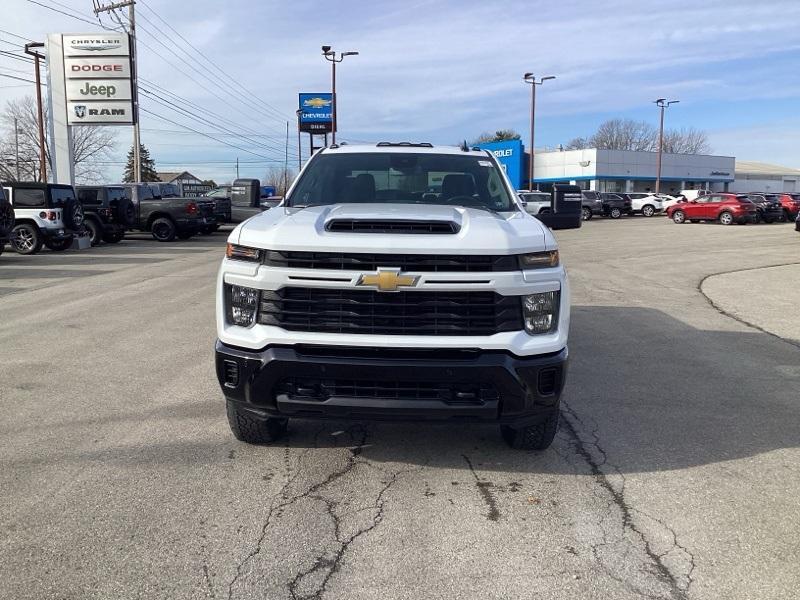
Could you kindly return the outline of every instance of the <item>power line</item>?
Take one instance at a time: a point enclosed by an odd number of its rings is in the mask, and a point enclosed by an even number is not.
[[[266,160],[272,160],[271,158],[251,151],[251,150],[234,145],[219,139],[211,135],[203,133],[178,122],[174,121],[163,116],[143,108],[139,108],[144,112],[171,124],[187,129],[205,137],[207,137],[222,144]]]
[[[36,83],[35,81],[26,79],[20,77],[9,75],[2,73],[0,73],[0,77],[3,77],[16,80],[34,84]]]
[[[42,7],[48,10],[55,12],[92,25],[96,25],[96,23],[94,22],[58,9],[36,1],[37,0],[25,0],[28,2]]]
[[[225,78],[245,93],[250,94],[248,90],[244,88],[241,83],[232,78],[229,74],[203,52],[189,41],[156,11],[142,0],[138,0],[140,4],[157,18],[199,55],[201,56]],[[271,105],[258,97],[254,97],[254,100],[262,105],[283,121],[287,120],[287,115],[277,108]],[[156,29],[161,31],[158,27],[153,24]],[[188,53],[184,51],[189,56],[193,56]],[[149,23],[153,23],[148,20]]]
[[[185,108],[181,107],[158,95],[144,88],[139,89],[152,100],[161,105],[187,116],[191,117],[219,130],[226,134],[232,133],[230,130],[200,116]],[[242,135],[244,139],[258,145],[263,145],[271,150],[279,150],[276,148],[267,146],[261,142],[255,141],[247,138],[246,136]]]
[[[0,28],[0,33],[2,33],[18,38],[27,42],[29,42],[34,41],[29,38],[1,29]]]

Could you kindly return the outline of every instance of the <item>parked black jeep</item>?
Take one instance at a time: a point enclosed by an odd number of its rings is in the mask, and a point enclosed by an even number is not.
[[[187,239],[199,232],[204,224],[198,205],[193,199],[181,198],[155,198],[148,184],[121,184],[133,204],[135,211],[135,222],[132,228],[144,231],[149,231],[157,241],[167,242],[172,241],[177,237],[181,239]]]
[[[102,241],[109,243],[117,243],[124,238],[126,229],[135,225],[136,221],[136,212],[133,203],[128,197],[125,188],[118,186],[76,186],[77,197],[84,207],[84,225],[89,232],[92,246],[96,246]]]
[[[2,254],[5,244],[9,242],[11,238],[11,234],[15,224],[14,210],[10,203],[5,197],[2,187],[0,187],[0,254]]]
[[[76,197],[73,187],[68,185],[25,182],[7,182],[1,184],[4,189],[5,195],[12,205],[16,222],[12,232],[12,246],[19,254],[37,254],[44,245],[54,251],[62,251],[71,248],[74,237],[84,235],[83,223],[84,217],[83,207]]]

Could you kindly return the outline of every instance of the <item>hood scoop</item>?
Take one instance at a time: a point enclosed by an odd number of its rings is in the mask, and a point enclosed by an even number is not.
[[[456,222],[445,220],[390,219],[382,219],[334,218],[326,222],[325,229],[329,232],[356,233],[370,233],[423,234],[457,234],[460,230],[460,225]]]

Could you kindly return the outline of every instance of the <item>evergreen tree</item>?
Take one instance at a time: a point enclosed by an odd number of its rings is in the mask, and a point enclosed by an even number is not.
[[[155,182],[159,181],[158,175],[155,168],[155,161],[151,159],[148,149],[142,144],[140,144],[141,178],[141,182]],[[129,151],[127,157],[127,162],[124,173],[123,182],[130,183],[135,181],[133,147]]]

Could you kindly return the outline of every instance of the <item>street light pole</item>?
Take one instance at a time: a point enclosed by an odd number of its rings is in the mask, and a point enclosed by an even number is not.
[[[297,131],[298,153],[298,174],[302,167],[302,150],[301,137],[300,118],[303,112],[300,108],[296,110],[297,122]]]
[[[530,153],[528,173],[529,184],[528,185],[528,190],[533,192],[534,170],[534,156],[535,152],[534,148],[535,134],[535,113],[536,91],[536,86],[541,85],[547,80],[555,79],[555,76],[544,76],[538,82],[532,73],[525,73],[523,78],[525,82],[531,85],[531,98],[530,121]]]
[[[678,103],[680,100],[675,100],[669,101],[663,97],[654,101],[660,109],[660,118],[659,137],[657,155],[657,168],[655,188],[655,192],[656,194],[660,193],[660,188],[662,165],[663,142],[664,118],[665,108],[667,108],[672,104]]]
[[[20,181],[19,151],[19,137],[18,120],[15,116],[14,120],[15,142],[15,157],[16,177],[16,181]]]
[[[332,93],[332,144],[336,144],[337,120],[337,111],[336,82],[336,64],[342,62],[344,57],[358,55],[360,52],[354,51],[340,52],[337,59],[337,52],[332,50],[330,46],[322,46],[322,53],[325,59],[332,63],[332,81],[331,85]]]

